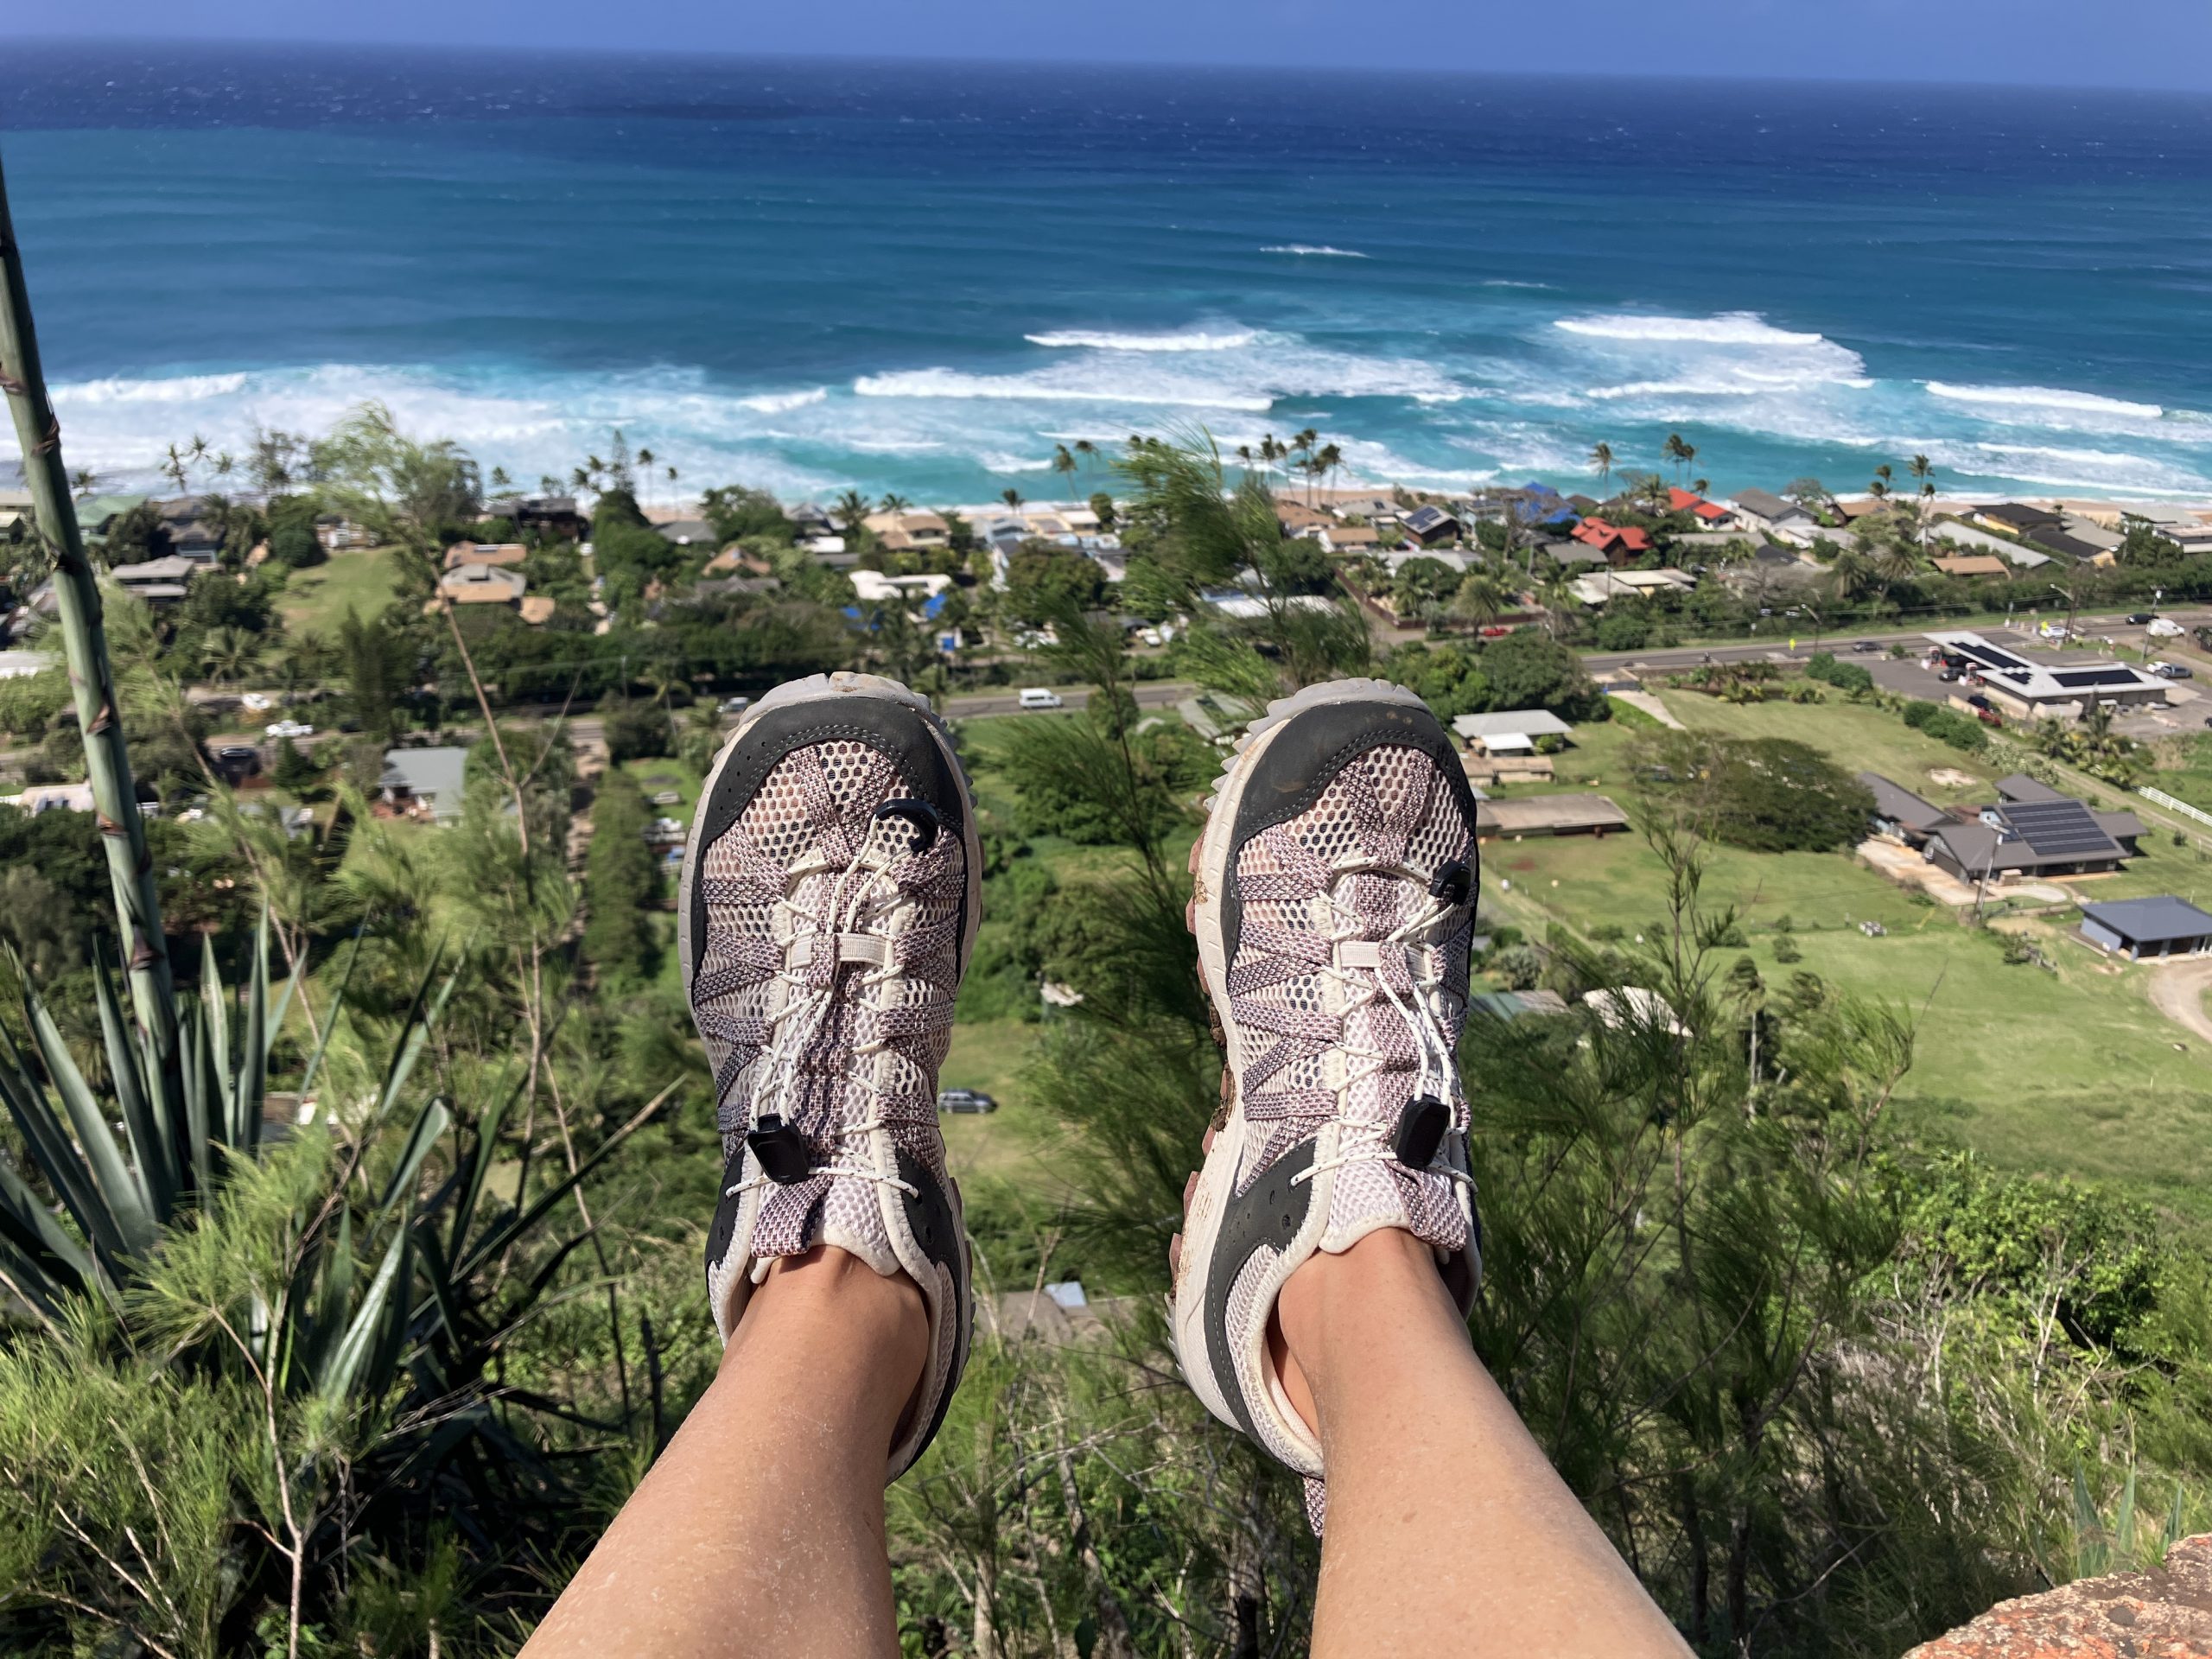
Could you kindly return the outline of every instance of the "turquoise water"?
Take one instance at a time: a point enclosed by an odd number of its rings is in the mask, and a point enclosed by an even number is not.
[[[939,500],[1055,493],[1053,445],[1201,424],[1231,446],[1313,425],[1341,445],[1351,482],[1585,481],[1591,444],[1610,442],[1624,471],[1657,469],[1661,441],[1679,430],[1718,492],[1815,474],[1840,491],[1924,452],[1945,490],[2212,496],[2212,100],[2173,95],[932,65],[16,47],[0,105],[0,143],[73,465],[143,476],[166,443],[197,433],[240,449],[256,425],[315,429],[367,397],[528,481],[567,471],[618,425],[697,484],[741,480],[798,496],[857,486]]]

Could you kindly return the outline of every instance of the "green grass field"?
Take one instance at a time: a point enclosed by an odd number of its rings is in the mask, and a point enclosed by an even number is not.
[[[349,607],[365,619],[382,612],[394,597],[397,567],[392,549],[338,552],[322,564],[290,572],[279,607],[286,629],[296,637],[311,632],[332,639]]]

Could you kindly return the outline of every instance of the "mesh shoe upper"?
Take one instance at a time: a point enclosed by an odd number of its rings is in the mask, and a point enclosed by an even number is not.
[[[697,880],[706,925],[690,994],[714,1072],[726,1154],[734,1157],[749,1128],[771,1114],[798,1130],[813,1173],[787,1185],[766,1180],[751,1241],[756,1262],[800,1253],[830,1238],[889,1268],[892,1257],[868,1146],[876,1126],[943,1183],[946,1174],[935,1102],[937,1076],[950,1038],[969,880],[963,836],[883,807],[913,799],[893,756],[862,741],[835,740],[794,749],[779,760],[728,831],[702,850]]]
[[[1333,1119],[1339,1126],[1326,1235],[1357,1235],[1378,1224],[1405,1226],[1447,1255],[1466,1243],[1469,1207],[1446,1172],[1409,1169],[1392,1156],[1402,1113],[1417,1096],[1428,1095],[1450,1109],[1450,1133],[1465,1134],[1468,1119],[1453,1053],[1464,1020],[1472,906],[1464,902],[1473,856],[1471,827],[1434,756],[1414,747],[1378,745],[1352,758],[1301,814],[1264,829],[1238,849],[1234,877],[1243,911],[1227,989],[1246,1059],[1238,1080],[1245,1117],[1266,1132],[1249,1144],[1239,1190]],[[1440,894],[1432,887],[1456,864],[1462,885]]]

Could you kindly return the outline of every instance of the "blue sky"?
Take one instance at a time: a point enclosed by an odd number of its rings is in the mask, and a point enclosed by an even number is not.
[[[595,0],[383,0],[372,6],[296,0],[73,0],[60,10],[0,3],[0,35],[63,33],[79,37],[296,40],[865,55],[1236,63],[1509,71],[1527,69],[2212,89],[2212,0],[1137,0],[1082,6],[1022,0],[660,0],[622,7]]]

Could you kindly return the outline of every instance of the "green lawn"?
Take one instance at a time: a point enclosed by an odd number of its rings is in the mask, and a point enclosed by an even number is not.
[[[1815,705],[1779,702],[1731,704],[1700,693],[1671,690],[1664,695],[1667,705],[1688,728],[1742,737],[1782,737],[1800,741],[1825,752],[1847,772],[1874,771],[1940,804],[1972,798],[1988,798],[1985,782],[1967,787],[1940,785],[1929,777],[1933,770],[1955,770],[1985,781],[1998,775],[1983,756],[1963,753],[1905,725],[1898,716],[1866,704],[1851,702],[1830,690],[1827,701]]]
[[[675,758],[632,759],[620,764],[620,770],[634,779],[645,793],[654,816],[671,817],[689,829],[702,780],[690,767]],[[653,803],[654,795],[673,791],[681,798],[677,803]]]
[[[394,597],[397,569],[394,550],[380,549],[336,553],[321,564],[290,572],[279,605],[286,629],[296,636],[314,632],[333,639],[347,608],[354,609],[365,619],[382,612]]]

